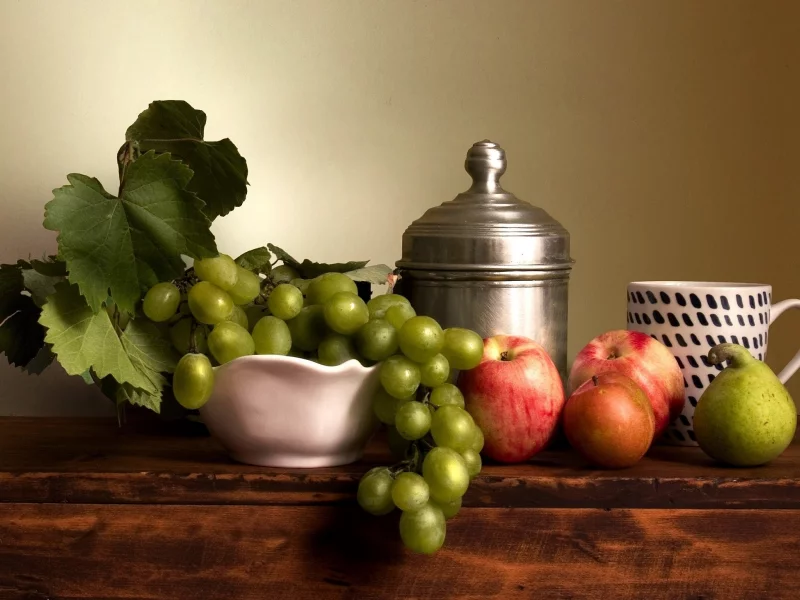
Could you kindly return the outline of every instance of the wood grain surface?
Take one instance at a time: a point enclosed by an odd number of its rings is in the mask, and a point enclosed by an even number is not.
[[[392,464],[380,435],[371,444],[362,462],[351,465],[313,470],[263,468],[233,463],[211,438],[185,433],[181,435],[159,423],[119,428],[116,422],[103,419],[0,419],[0,502],[34,502],[282,505],[351,503],[359,476],[374,464]],[[697,448],[654,447],[647,458],[628,470],[608,471],[592,470],[569,450],[555,450],[540,454],[531,463],[519,465],[486,465],[465,498],[466,507],[576,508],[800,508],[800,446],[795,445],[769,466],[737,470],[716,465]]]
[[[0,504],[0,597],[4,600],[87,599],[220,599],[265,600],[417,598],[607,600],[734,600],[797,599],[799,512],[779,510],[741,510],[467,509],[449,523],[446,547],[433,557],[413,555],[396,543],[396,517],[371,518],[353,507],[205,506],[158,506],[145,510],[138,506]]]

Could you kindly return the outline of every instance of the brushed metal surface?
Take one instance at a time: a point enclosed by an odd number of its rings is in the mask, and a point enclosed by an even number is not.
[[[400,271],[401,278],[394,290],[408,297],[418,314],[431,316],[444,327],[464,327],[476,330],[483,338],[501,334],[525,336],[537,341],[547,350],[565,381],[567,374],[568,279],[564,272],[539,279],[531,277],[526,280],[494,280],[483,278],[471,278],[460,273]]]
[[[476,330],[483,338],[505,333],[533,338],[547,350],[565,380],[567,372],[568,282],[572,263],[569,233],[544,210],[521,200],[501,187],[499,180],[507,167],[505,153],[495,142],[484,141],[474,144],[467,154],[464,167],[474,180],[472,186],[453,200],[432,208],[408,227],[403,236],[402,257],[396,264],[400,278],[395,290],[409,298],[417,313],[433,317],[444,327],[464,327]]]
[[[499,179],[506,169],[505,151],[496,144],[485,141],[474,144],[467,154],[464,166],[473,179],[472,187],[452,200],[430,209],[408,227],[403,236],[402,255],[396,266],[403,268],[433,268],[459,270],[550,269],[563,269],[571,266],[568,232],[543,209],[521,200],[501,187]]]

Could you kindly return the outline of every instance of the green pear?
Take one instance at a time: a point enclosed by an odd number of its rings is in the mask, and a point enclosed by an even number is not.
[[[794,403],[788,392],[768,366],[752,357],[748,350],[736,344],[727,343],[716,346],[709,351],[708,357],[710,362],[716,365],[730,359],[730,364],[711,383],[699,400],[694,413],[694,431],[699,445],[704,452],[714,459],[738,467],[758,466],[767,463],[779,456],[791,442],[795,433],[797,421],[797,411]]]

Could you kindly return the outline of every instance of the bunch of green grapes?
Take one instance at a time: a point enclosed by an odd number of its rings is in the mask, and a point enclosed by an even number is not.
[[[171,340],[175,348],[183,355],[174,372],[172,387],[175,398],[184,408],[195,409],[206,403],[212,393],[214,380],[212,358],[215,364],[223,364],[238,357],[254,354],[257,349],[245,306],[250,305],[261,294],[262,280],[258,275],[237,265],[229,255],[220,256],[196,261],[193,268],[194,277],[189,277],[179,283],[187,289],[184,294],[174,282],[161,282],[149,289],[143,300],[143,312],[152,321],[169,323]]]
[[[367,305],[371,319],[364,328],[384,323],[395,330],[395,348],[400,351],[385,357],[380,369],[381,388],[374,399],[373,407],[378,419],[389,427],[389,443],[394,453],[404,458],[394,467],[376,467],[365,474],[359,484],[357,498],[362,508],[373,515],[385,515],[397,508],[402,511],[399,523],[401,540],[412,551],[429,554],[438,550],[445,540],[446,520],[457,514],[470,481],[479,474],[482,466],[480,455],[484,441],[483,433],[466,410],[462,393],[452,382],[451,369],[460,371],[472,369],[480,363],[483,353],[483,341],[475,331],[459,328],[442,329],[433,318],[416,315],[407,300],[399,295],[390,294],[373,298]]]
[[[406,297],[390,293],[365,301],[359,296],[355,281],[343,273],[326,273],[310,280],[302,280],[294,270],[284,265],[274,268],[265,280],[236,264],[228,255],[197,261],[186,295],[173,283],[159,283],[147,292],[142,306],[146,316],[156,322],[169,322],[172,343],[183,355],[173,376],[173,392],[178,402],[188,409],[200,408],[209,398],[213,388],[213,362],[220,364],[251,354],[293,355],[333,367],[354,359],[365,365],[379,364],[381,386],[372,405],[379,420],[388,426],[390,447],[403,460],[393,467],[375,467],[359,481],[358,502],[367,512],[379,516],[400,508],[400,534],[404,544],[415,552],[432,553],[440,548],[445,538],[445,520],[455,516],[471,479],[480,473],[483,434],[465,408],[464,397],[452,380],[455,372],[475,368],[483,356],[483,341],[476,332],[460,328],[443,329],[432,317],[418,316]]]

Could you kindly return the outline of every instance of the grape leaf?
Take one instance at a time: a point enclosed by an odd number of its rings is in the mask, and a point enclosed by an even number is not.
[[[306,259],[295,267],[303,279],[312,279],[322,274],[332,272],[345,273],[361,269],[367,265],[369,261],[355,261],[344,263],[318,263]]]
[[[160,375],[152,371],[141,357],[156,342],[144,341],[146,334],[137,332],[133,335],[127,335],[124,342],[117,333],[106,310],[95,313],[80,294],[78,287],[65,282],[57,285],[55,294],[49,298],[42,310],[39,322],[47,329],[45,341],[50,344],[62,367],[71,375],[81,375],[90,368],[101,379],[111,375],[118,383],[127,383],[151,393],[159,393]],[[128,324],[129,329],[135,321]]]
[[[4,264],[0,266],[0,323],[19,309],[21,294],[24,288],[24,284],[22,270],[19,265]]]
[[[386,265],[382,264],[377,264],[346,272],[346,275],[355,281],[360,282],[365,282],[375,284],[386,284],[388,276],[392,273],[392,269]]]
[[[119,407],[127,403],[144,407],[149,409],[160,414],[161,400],[161,393],[150,393],[126,383],[121,384],[109,377],[102,380],[100,387],[101,391]]]
[[[32,375],[37,375],[42,373],[54,360],[55,356],[47,345],[44,345],[37,353],[35,357],[26,364],[23,368],[24,371]],[[37,322],[37,326],[42,330],[42,340],[44,336],[44,330]]]
[[[80,374],[80,376],[87,385],[92,385],[96,382],[95,381],[92,374],[91,369],[87,369],[87,370]]]
[[[0,354],[4,353],[12,365],[24,367],[35,357],[43,345],[44,330],[38,323],[40,309],[29,295],[23,295],[24,289],[23,267],[30,266],[24,260],[14,265],[0,265]]]
[[[239,256],[235,261],[240,267],[254,272],[268,274],[271,270],[271,260],[272,256],[269,250],[263,246],[249,251]]]
[[[149,106],[126,131],[126,140],[137,144],[141,151],[153,150],[159,153],[170,153],[184,161],[195,172],[187,188],[196,193],[206,203],[202,210],[212,220],[218,216],[223,216],[244,202],[247,192],[247,180],[248,170],[246,161],[239,153],[235,145],[228,138],[215,142],[210,142],[203,139],[206,116],[203,111],[197,110],[184,101],[155,101]]]
[[[66,264],[55,256],[46,256],[45,260],[30,260],[30,268],[31,268],[41,275],[52,277],[66,277],[67,273]]]
[[[160,373],[173,373],[179,359],[171,343],[167,338],[163,330],[154,323],[143,317],[130,320],[121,338],[122,344],[135,366],[144,373],[155,373],[159,378],[149,377],[160,388],[164,385]]]
[[[44,228],[58,231],[59,255],[66,261],[70,282],[77,284],[93,312],[98,312],[110,293],[121,310],[132,313],[143,291],[158,282],[170,280],[182,276],[185,266],[180,254],[198,258],[217,256],[217,251],[209,221],[201,211],[202,201],[184,188],[193,174],[190,169],[167,154],[160,155],[150,152],[142,156],[127,167],[119,199],[108,194],[97,180],[80,174],[68,175],[69,184],[54,191],[54,198],[45,207]]]
[[[44,330],[38,323],[40,310],[29,296],[18,295],[17,310],[5,319],[0,327],[0,353],[5,353],[8,360],[12,365],[23,367],[33,360],[44,344]]]
[[[55,277],[47,275],[43,275],[34,269],[22,269],[24,287],[30,294],[35,304],[39,307],[43,306],[49,296],[55,293],[55,285],[64,280],[64,277]]]
[[[284,250],[272,244],[268,244],[267,247],[274,255],[286,265],[295,268],[300,265],[300,262],[295,259]]]

